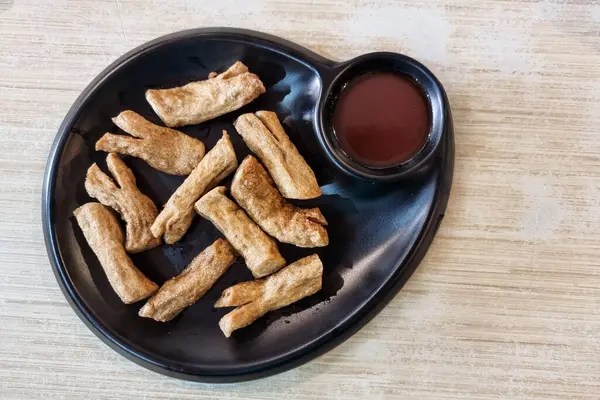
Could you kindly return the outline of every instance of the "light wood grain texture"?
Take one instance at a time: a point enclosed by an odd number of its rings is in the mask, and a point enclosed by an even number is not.
[[[237,399],[384,399],[596,399],[600,398],[600,62],[600,4],[597,0],[433,1],[282,1],[84,0],[0,1],[0,399],[232,398]],[[344,60],[376,49],[404,52],[426,63],[444,83],[454,110],[457,153],[455,179],[447,214],[427,257],[402,291],[374,320],[341,346],[300,368],[256,382],[219,386],[182,382],[152,373],[122,358],[98,340],[73,313],[56,284],[48,262],[42,236],[40,204],[42,177],[48,151],[60,122],[81,90],[109,63],[133,47],[171,31],[202,26],[233,26],[266,31],[296,42],[335,60]]]

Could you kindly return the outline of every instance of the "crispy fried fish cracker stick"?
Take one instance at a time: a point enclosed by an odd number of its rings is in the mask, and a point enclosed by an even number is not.
[[[252,152],[256,154],[265,165],[280,191],[285,198],[296,199],[310,199],[319,197],[322,193],[312,170],[298,151],[285,132],[275,113],[266,111],[260,111],[255,114],[248,113],[241,115],[234,123],[235,128]]]
[[[177,242],[189,228],[195,214],[194,209],[194,204],[204,193],[212,188],[236,169],[238,164],[235,152],[226,131],[223,131],[223,136],[172,195],[152,225],[151,232],[156,237],[164,236],[165,242],[169,244]]]
[[[212,222],[214,226],[218,229],[245,260],[247,266],[255,277],[262,277],[270,274],[278,270],[285,265],[285,261],[279,252],[276,242],[259,228],[236,203],[229,199],[225,194],[225,187],[220,186],[205,194],[195,205],[196,211],[202,216]]]
[[[274,274],[262,279],[237,284],[225,290],[219,300],[215,303],[215,307],[238,307],[220,319],[219,325],[225,336],[229,338],[233,331],[247,326],[266,313],[286,306],[315,293],[321,289],[322,283],[323,266],[319,257],[315,254],[296,261]]]
[[[129,304],[148,298],[158,289],[158,285],[151,281],[140,271],[136,268],[126,252],[123,243],[123,233],[115,215],[107,208],[99,203],[88,203],[73,211],[76,219],[89,245],[97,257],[107,277],[110,284],[116,293],[124,303]]]
[[[89,195],[97,199],[104,205],[112,208],[119,213],[126,224],[126,235],[125,248],[130,253],[136,253],[156,247],[162,242],[151,234],[150,227],[159,212],[150,198],[143,194],[136,186],[136,179],[132,172],[116,154],[110,153],[107,157],[107,165],[109,170],[119,186],[118,188],[111,178],[103,172],[95,163],[88,169],[85,182],[85,187]]]
[[[108,132],[98,140],[95,146],[96,150],[130,155],[142,159],[155,169],[174,175],[187,175],[198,165],[205,153],[205,146],[201,141],[176,130],[156,125],[145,119],[140,115],[132,111],[123,111],[117,117],[113,118],[113,122],[124,131],[133,136],[117,135]]]
[[[196,124],[206,121],[235,110],[249,103],[265,92],[264,86],[258,76],[249,72],[247,67],[242,62],[236,62],[226,71],[220,74],[210,73],[209,79],[190,83],[184,86],[168,89],[151,89],[146,91],[146,99],[159,117],[168,127],[178,127],[186,125]]]
[[[304,209],[294,206],[282,197],[265,168],[253,156],[249,156],[244,159],[235,173],[231,187],[231,192],[234,199],[265,232],[282,242],[308,248],[328,246],[328,233],[324,227],[328,223],[318,208]]]
[[[186,308],[198,301],[228,269],[236,259],[236,253],[232,246],[224,239],[217,239],[214,243],[199,253],[185,269],[177,276],[164,283],[156,294],[149,299],[139,312],[139,316],[150,318],[160,322],[165,322],[171,320]]]

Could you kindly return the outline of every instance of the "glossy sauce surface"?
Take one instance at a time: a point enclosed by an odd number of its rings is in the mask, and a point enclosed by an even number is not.
[[[406,162],[419,152],[426,142],[429,134],[430,125],[429,104],[421,90],[411,79],[398,74],[383,72],[362,75],[349,83],[341,92],[333,113],[333,127],[340,146],[352,158],[364,165],[377,168],[389,167]]]

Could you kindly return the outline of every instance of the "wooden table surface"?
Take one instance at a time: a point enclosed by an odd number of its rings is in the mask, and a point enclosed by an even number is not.
[[[0,1],[0,399],[232,398],[237,399],[374,399],[394,397],[408,399],[596,399],[600,397],[600,61],[600,4],[599,0],[431,1],[318,1],[49,0]],[[205,385],[175,380],[147,371],[110,350],[85,327],[66,302],[52,274],[43,241],[40,205],[42,180],[47,154],[60,122],[79,93],[108,64],[128,50],[158,36],[182,29],[207,26],[233,26],[260,30],[287,38],[335,60],[345,60],[369,51],[386,50],[406,53],[426,63],[445,84],[454,112],[457,154],[454,184],[446,217],[428,255],[403,290],[373,321],[336,349],[297,369],[258,381],[233,385]]]

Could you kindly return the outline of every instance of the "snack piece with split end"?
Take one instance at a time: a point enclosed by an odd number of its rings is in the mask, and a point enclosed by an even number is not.
[[[123,243],[124,239],[122,230],[116,217],[110,210],[100,203],[87,203],[74,211],[74,215],[89,245],[97,257],[114,291],[125,304],[130,304],[147,298],[156,292],[158,286],[137,269],[126,252]]]
[[[272,275],[262,279],[240,283],[225,290],[219,300],[215,303],[215,307],[238,307],[220,319],[219,325],[225,336],[229,338],[233,331],[248,326],[266,313],[286,306],[315,293],[321,289],[322,285],[323,265],[317,254],[296,261]]]
[[[177,242],[188,230],[195,214],[194,209],[194,203],[207,191],[211,189],[236,169],[238,165],[236,155],[227,133],[223,131],[222,137],[171,196],[150,228],[155,237],[164,236],[165,242],[169,244]]]
[[[250,73],[245,65],[238,61],[222,74],[210,73],[209,79],[190,83],[184,86],[167,89],[150,89],[146,91],[146,99],[156,113],[167,126],[174,127],[201,123],[238,109],[252,101],[267,90],[257,75]]]
[[[116,154],[110,153],[107,157],[107,165],[109,170],[119,186],[115,185],[112,179],[103,172],[95,163],[88,169],[85,181],[85,187],[88,194],[102,203],[118,212],[126,223],[126,233],[125,248],[130,253],[135,253],[151,249],[160,245],[161,241],[152,235],[150,228],[158,213],[157,208],[150,198],[143,194],[136,186],[136,179],[132,172]]]
[[[234,123],[235,128],[251,151],[255,153],[265,165],[281,193],[285,198],[296,199],[310,199],[319,197],[322,193],[312,170],[298,151],[285,132],[275,113],[266,111],[260,111],[255,114],[248,113],[241,115]]]
[[[226,188],[221,186],[215,188],[203,196],[195,205],[196,211],[202,216],[212,222],[214,226],[218,229],[245,260],[247,266],[251,271],[254,277],[262,277],[275,272],[285,265],[285,260],[281,255],[274,239],[270,237],[257,226],[239,206],[225,195]]]
[[[160,322],[165,322],[171,320],[186,308],[198,301],[228,269],[236,259],[236,254],[232,246],[225,239],[217,239],[214,243],[199,253],[185,269],[177,276],[165,282],[156,294],[149,299],[139,312],[139,316],[150,318]]]
[[[201,141],[176,130],[156,125],[152,123],[133,111],[128,110],[122,112],[112,120],[119,128],[133,136],[121,135],[106,133],[97,141],[95,146],[96,150],[124,154],[143,159],[152,167],[163,172],[174,175],[188,175],[198,164],[205,155],[205,146]]]
[[[252,156],[248,156],[240,165],[234,176],[231,188],[232,197],[264,231],[281,242],[288,243],[298,246],[310,248],[327,246],[329,241],[327,231],[324,226],[328,223],[318,208],[305,209],[294,206],[282,197],[268,173],[258,160]]]

